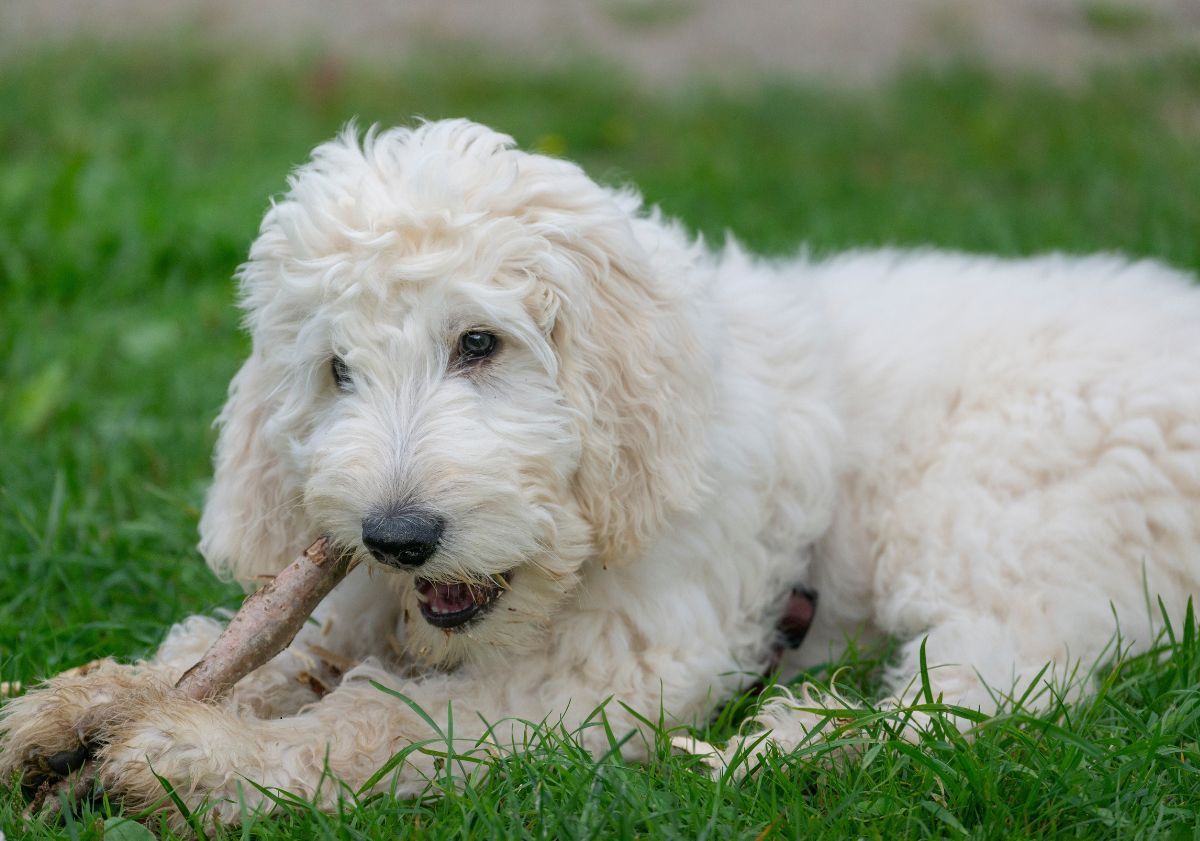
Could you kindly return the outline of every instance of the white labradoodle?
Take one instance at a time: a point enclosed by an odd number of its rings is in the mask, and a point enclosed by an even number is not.
[[[52,777],[93,749],[109,792],[135,806],[163,800],[162,774],[192,806],[207,801],[224,821],[265,800],[247,780],[333,803],[341,781],[357,789],[397,752],[417,743],[446,750],[424,719],[382,685],[410,698],[444,729],[452,712],[455,747],[521,745],[528,722],[563,723],[599,752],[610,749],[597,707],[618,734],[643,727],[623,706],[668,724],[703,722],[769,663],[791,587],[809,587],[821,595],[813,633],[786,668],[824,660],[848,635],[892,635],[903,643],[887,677],[891,704],[915,700],[922,643],[935,697],[990,712],[1000,695],[1037,678],[1064,681],[1110,651],[1114,633],[1144,649],[1168,614],[1177,618],[1200,588],[1200,294],[1188,277],[1156,263],[1107,257],[1002,260],[934,252],[862,251],[824,260],[757,261],[730,245],[714,254],[626,191],[601,188],[572,163],[514,150],[510,138],[463,120],[357,136],[353,130],[319,147],[266,217],[240,278],[253,346],[221,416],[215,479],[201,523],[201,548],[214,570],[249,584],[282,568],[322,532],[367,558],[335,591],[294,644],[217,705],[188,701],[168,688],[218,634],[218,621],[196,616],[175,627],[153,660],[129,666],[109,661],[53,680],[7,705],[1,770]],[[794,746],[821,717],[778,699],[759,715],[783,750]],[[417,750],[376,786],[408,794],[422,789],[436,759]],[[637,736],[622,749],[633,758],[647,750]]]

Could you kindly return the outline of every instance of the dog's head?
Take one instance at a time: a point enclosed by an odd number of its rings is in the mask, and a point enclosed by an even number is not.
[[[700,432],[708,385],[684,276],[697,251],[677,229],[643,213],[637,195],[601,188],[568,162],[516,151],[509,138],[467,121],[446,121],[359,137],[353,129],[321,147],[292,177],[289,191],[269,212],[239,278],[254,350],[234,380],[221,417],[215,476],[201,523],[201,549],[215,570],[243,581],[279,570],[322,532],[397,575],[396,598],[406,600],[407,646],[425,660],[446,662],[530,638],[552,618],[588,563],[619,564],[635,558],[671,510],[687,506],[702,483]]]

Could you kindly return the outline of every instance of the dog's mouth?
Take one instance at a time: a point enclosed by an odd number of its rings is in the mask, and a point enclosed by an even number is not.
[[[416,591],[421,614],[428,623],[442,629],[458,629],[478,618],[491,609],[503,593],[508,589],[511,573],[506,573],[499,576],[500,583],[492,584],[457,582],[453,583],[434,582],[419,577],[416,581]]]

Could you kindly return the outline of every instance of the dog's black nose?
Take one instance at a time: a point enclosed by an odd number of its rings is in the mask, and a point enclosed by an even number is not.
[[[362,541],[375,559],[383,563],[400,568],[421,566],[435,552],[444,528],[444,520],[427,512],[403,510],[385,514],[370,515],[362,520]]]

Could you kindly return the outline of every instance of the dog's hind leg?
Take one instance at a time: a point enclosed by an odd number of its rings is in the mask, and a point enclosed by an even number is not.
[[[720,752],[700,743],[678,744],[684,750],[703,755],[714,769],[733,767],[738,774],[753,770],[763,755],[771,751],[788,754],[807,749],[812,760],[836,761],[844,752],[861,750],[866,738],[858,723],[882,718],[891,735],[914,743],[929,729],[934,716],[964,731],[999,709],[1017,706],[1036,713],[1058,699],[1073,699],[1087,686],[1094,664],[1116,652],[1114,647],[1087,653],[1087,659],[1073,658],[1064,647],[1056,658],[1037,647],[1030,649],[1003,623],[983,617],[947,621],[903,645],[884,679],[889,695],[868,707],[843,698],[834,687],[825,691],[807,683],[795,689],[781,688],[765,701],[739,734]]]

